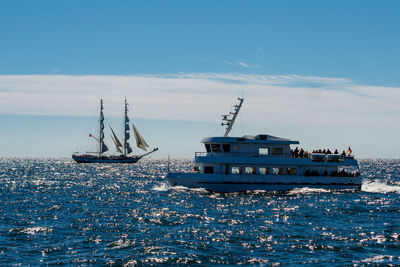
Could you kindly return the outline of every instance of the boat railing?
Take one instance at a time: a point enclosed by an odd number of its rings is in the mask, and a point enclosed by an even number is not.
[[[262,158],[263,157],[280,157],[291,158],[294,156],[290,153],[274,154],[268,154],[268,155],[256,153],[242,152],[195,152],[195,157],[210,157],[219,156],[217,157],[225,156],[258,157]],[[309,159],[313,162],[320,162],[335,163],[339,162],[340,163],[347,159],[353,160],[355,155],[346,155],[344,158],[342,155],[334,154],[313,153],[308,157],[299,157],[297,158]]]
[[[257,153],[241,152],[195,152],[195,157],[216,156],[239,156],[258,157],[292,157],[291,153],[271,154],[266,155]]]
[[[342,162],[346,159],[354,159],[354,155],[348,155],[344,156],[340,154],[334,154],[316,153],[312,153],[311,156],[311,160],[314,162]]]

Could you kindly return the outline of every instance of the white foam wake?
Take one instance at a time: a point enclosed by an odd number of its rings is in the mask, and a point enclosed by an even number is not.
[[[165,182],[163,183],[162,184],[153,186],[152,190],[157,191],[168,191],[170,188],[170,186]]]
[[[326,189],[320,188],[314,188],[304,187],[302,188],[295,188],[289,191],[288,190],[288,194],[304,194],[321,193],[328,193],[332,191]]]
[[[202,188],[190,188],[183,186],[170,186],[167,182],[161,183],[163,184],[152,186],[154,187],[150,190],[159,191],[166,191],[171,190],[182,191],[186,191],[203,192],[208,192],[206,189]]]
[[[370,181],[366,180],[368,181],[363,181],[363,183],[361,189],[361,190],[365,192],[378,193],[400,193],[400,185],[397,185],[389,184],[385,182],[380,180]]]

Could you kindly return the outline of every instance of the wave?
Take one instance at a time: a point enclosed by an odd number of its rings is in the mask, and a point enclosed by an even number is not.
[[[159,191],[168,191],[171,187],[165,182],[163,183],[162,184],[153,186],[154,187],[150,190]]]
[[[130,247],[134,247],[136,244],[136,242],[132,240],[126,239],[119,239],[119,240],[112,242],[106,245],[112,249],[118,249]]]
[[[369,181],[368,179],[367,181],[363,181],[362,188],[361,186],[361,191],[373,193],[400,193],[400,185],[392,184],[388,184],[388,183],[381,180]]]
[[[209,193],[208,192],[206,189],[202,188],[191,188],[183,186],[171,186],[166,182],[164,182],[159,185],[155,185],[151,190],[158,191],[166,191],[170,190],[183,191],[203,192]]]
[[[11,232],[16,232],[33,235],[40,233],[44,233],[51,232],[54,230],[50,227],[46,227],[36,226],[35,227],[17,228],[13,228],[8,231]]]
[[[204,188],[191,188],[183,186],[176,186],[172,187],[172,188],[179,191],[189,191],[198,192],[205,193],[209,193],[209,191],[208,191]]]
[[[314,188],[304,187],[302,188],[295,188],[287,192],[287,194],[291,195],[292,194],[304,194],[321,193],[328,193],[332,191],[326,189],[320,188]]]
[[[391,262],[397,258],[399,259],[400,257],[398,257],[391,255],[379,255],[361,260],[361,262],[366,263],[384,263]]]

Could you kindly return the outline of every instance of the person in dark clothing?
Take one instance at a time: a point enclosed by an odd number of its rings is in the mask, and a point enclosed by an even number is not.
[[[297,158],[299,157],[299,150],[297,146],[294,151],[294,157]]]
[[[300,158],[303,158],[305,152],[302,147],[299,153]]]

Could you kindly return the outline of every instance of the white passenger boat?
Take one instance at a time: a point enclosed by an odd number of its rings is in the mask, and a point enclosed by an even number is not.
[[[169,172],[165,178],[171,186],[183,186],[193,188],[204,188],[211,191],[222,192],[250,191],[254,190],[277,191],[287,191],[292,189],[305,187],[312,188],[320,188],[337,190],[348,189],[360,189],[362,182],[357,161],[351,153],[342,155],[321,153],[294,153],[290,146],[299,144],[300,142],[264,134],[254,136],[228,137],[244,100],[238,97],[239,103],[234,106],[234,111],[228,115],[223,115],[223,125],[227,126],[224,137],[207,137],[202,140],[205,146],[206,152],[195,152],[193,172]]]

